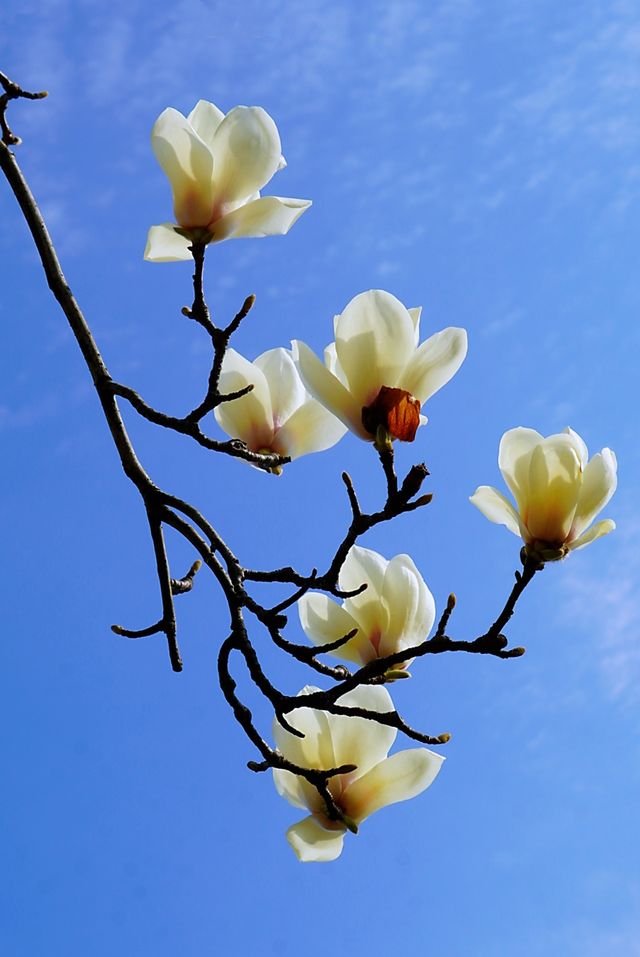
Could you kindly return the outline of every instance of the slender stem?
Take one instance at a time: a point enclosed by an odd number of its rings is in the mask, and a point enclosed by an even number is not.
[[[540,562],[527,556],[524,561],[522,572],[517,571],[515,574],[516,580],[501,612],[483,637],[489,641],[496,639],[501,635],[502,630],[512,617],[518,600],[537,572],[542,570],[543,566]]]

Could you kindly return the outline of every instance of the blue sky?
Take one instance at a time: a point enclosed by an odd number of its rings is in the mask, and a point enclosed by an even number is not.
[[[498,484],[497,445],[505,429],[524,424],[547,434],[571,425],[595,452],[607,444],[619,454],[620,488],[604,515],[618,522],[617,532],[542,573],[527,592],[508,634],[528,655],[508,662],[451,656],[424,660],[394,696],[414,725],[454,734],[440,778],[424,796],[371,818],[332,866],[299,866],[283,838],[296,813],[277,796],[269,779],[244,770],[252,753],[215,687],[215,655],[224,630],[224,605],[205,576],[177,606],[185,671],[174,676],[161,638],[131,643],[110,634],[110,623],[145,624],[157,611],[157,588],[141,504],[121,473],[76,345],[50,298],[11,195],[0,189],[3,279],[0,408],[4,621],[1,717],[5,776],[1,942],[10,957],[91,955],[324,954],[327,947],[370,957],[389,953],[441,957],[634,957],[639,954],[640,644],[637,392],[640,159],[640,14],[631,2],[347,2],[111,3],[40,0],[0,12],[1,69],[28,87],[51,91],[45,103],[15,105],[11,117],[24,142],[18,154],[59,246],[65,269],[113,374],[162,408],[180,413],[197,402],[209,365],[205,340],[179,313],[189,298],[189,266],[142,262],[147,226],[170,218],[170,192],[149,148],[149,129],[169,104],[187,113],[201,96],[227,110],[239,103],[264,106],[278,124],[288,165],[267,191],[314,201],[287,238],[229,242],[210,251],[207,282],[211,307],[224,322],[253,291],[257,305],[235,345],[249,357],[298,337],[320,350],[332,337],[331,317],[361,290],[378,286],[423,309],[424,333],[455,324],[468,328],[471,351],[459,375],[428,404],[429,425],[398,456],[401,467],[425,458],[435,502],[422,513],[373,532],[363,542],[387,555],[411,553],[441,607],[452,589],[459,598],[450,631],[461,639],[481,633],[500,608],[519,556],[516,538],[485,520],[466,500],[478,484]],[[127,416],[141,458],[159,483],[203,507],[248,566],[324,564],[349,517],[339,474],[347,467],[368,506],[379,503],[383,488],[370,447],[348,435],[334,450],[299,461],[278,480],[203,451]],[[265,650],[268,666],[292,692],[308,680],[302,670]],[[184,543],[170,536],[173,568],[186,570],[193,557]],[[271,719],[255,704],[265,730]]]

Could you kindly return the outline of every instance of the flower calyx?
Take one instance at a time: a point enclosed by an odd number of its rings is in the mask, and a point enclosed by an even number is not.
[[[374,436],[377,447],[381,444],[380,440],[385,433],[388,437],[387,442],[395,440],[410,442],[414,441],[417,430],[420,424],[420,401],[407,390],[382,386],[373,402],[369,405],[362,408],[362,423],[367,432]]]

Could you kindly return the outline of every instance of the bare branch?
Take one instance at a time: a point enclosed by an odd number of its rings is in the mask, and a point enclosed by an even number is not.
[[[265,471],[269,472],[290,462],[290,457],[273,454],[256,453],[249,450],[243,441],[236,439],[219,441],[211,438],[202,433],[198,421],[191,420],[188,416],[182,417],[172,416],[157,410],[146,403],[133,388],[120,383],[110,380],[104,385],[116,395],[126,399],[141,416],[152,423],[190,437],[204,448],[241,459]],[[225,397],[220,401],[227,401]]]
[[[234,652],[241,658],[255,687],[272,706],[276,721],[291,735],[305,737],[290,716],[300,708],[313,708],[333,714],[366,719],[397,729],[416,741],[432,745],[446,744],[449,734],[430,735],[412,728],[397,711],[377,712],[344,703],[344,696],[359,686],[380,684],[405,675],[406,661],[453,650],[511,659],[525,653],[523,648],[510,648],[502,630],[513,615],[519,597],[542,565],[525,555],[513,587],[498,617],[484,634],[471,641],[456,641],[445,634],[456,602],[451,594],[433,637],[414,646],[372,661],[352,672],[343,665],[328,665],[319,658],[342,647],[355,636],[357,628],[330,643],[314,647],[295,643],[284,636],[288,610],[312,588],[345,599],[357,596],[368,584],[347,592],[339,588],[340,571],[351,548],[372,528],[429,504],[432,495],[419,493],[429,472],[424,464],[413,465],[401,482],[396,475],[392,442],[381,433],[374,443],[382,467],[386,488],[384,504],[377,511],[364,512],[349,474],[343,473],[351,514],[349,527],[337,545],[326,571],[320,576],[315,568],[304,576],[288,565],[269,571],[244,569],[229,546],[198,508],[156,486],[139,461],[121,415],[118,399],[125,399],[134,411],[151,423],[191,438],[203,448],[241,459],[265,471],[274,471],[290,461],[288,457],[251,452],[241,440],[218,441],[204,434],[199,423],[223,402],[237,401],[250,392],[253,385],[222,395],[219,381],[230,340],[255,303],[255,296],[247,297],[238,313],[225,327],[215,324],[204,293],[205,233],[189,233],[194,264],[192,305],[182,313],[205,330],[212,343],[213,355],[203,400],[185,416],[172,416],[150,407],[133,388],[112,380],[87,323],[67,283],[40,212],[9,146],[19,142],[4,118],[10,99],[37,99],[47,94],[26,93],[0,72],[0,129],[0,166],[14,192],[41,259],[45,277],[72,330],[91,376],[124,473],[137,488],[145,508],[153,547],[163,615],[153,624],[136,631],[113,624],[113,632],[132,639],[165,633],[173,670],[183,668],[178,646],[174,597],[191,591],[195,577],[202,564],[213,574],[228,604],[230,632],[218,652],[218,674],[221,690],[235,717],[262,759],[248,762],[250,770],[282,769],[303,777],[319,791],[331,820],[340,820],[353,831],[355,824],[344,816],[331,791],[331,778],[356,771],[355,764],[325,769],[299,767],[266,742],[256,726],[251,710],[241,701],[229,665]],[[244,613],[251,613],[279,650],[336,682],[329,690],[316,691],[302,697],[282,693],[266,675],[246,627]],[[191,545],[199,557],[182,578],[172,578],[163,527],[173,528]],[[270,608],[258,602],[246,591],[247,581],[284,583],[296,590]]]
[[[0,84],[5,91],[0,97],[0,129],[2,142],[7,146],[15,146],[21,143],[21,138],[14,134],[8,125],[6,118],[6,112],[8,104],[11,100],[23,98],[23,99],[34,100],[45,98],[49,95],[46,91],[36,92],[29,92],[24,90],[10,79],[4,74],[0,72]]]

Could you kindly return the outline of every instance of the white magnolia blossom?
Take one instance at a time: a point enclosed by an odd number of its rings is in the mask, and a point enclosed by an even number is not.
[[[153,126],[151,137],[153,150],[172,187],[176,225],[171,223],[150,227],[144,259],[159,262],[186,260],[192,258],[188,248],[192,238],[178,232],[177,228],[208,242],[217,242],[230,238],[285,234],[312,201],[269,196],[261,197],[259,192],[285,164],[281,151],[280,137],[274,121],[262,108],[238,106],[225,115],[212,103],[200,100],[187,118],[173,108],[165,109]]]
[[[579,435],[569,428],[562,433],[544,437],[534,430],[520,427],[506,432],[500,443],[498,463],[505,481],[516,501],[517,508],[494,487],[480,486],[470,500],[493,522],[504,525],[511,531],[522,538],[528,549],[544,561],[560,559],[571,551],[582,547],[613,530],[616,524],[608,518],[592,524],[595,517],[609,501],[617,486],[617,466],[615,454],[606,447],[589,461],[587,447]]]
[[[290,352],[282,347],[266,351],[252,363],[231,348],[225,352],[219,384],[221,394],[236,392],[252,384],[253,390],[241,397],[221,404],[214,410],[218,425],[230,436],[244,441],[252,452],[273,453],[294,458],[331,447],[344,435],[346,429],[339,420],[308,395],[300,379]]]
[[[368,442],[375,439],[380,427],[390,438],[412,441],[419,425],[428,421],[420,413],[421,405],[451,379],[464,360],[467,349],[467,336],[464,329],[451,327],[438,332],[419,345],[420,308],[408,309],[390,293],[380,290],[370,290],[356,296],[334,320],[335,341],[324,350],[324,365],[304,342],[293,341],[293,354],[308,391],[340,418],[351,431]]]
[[[426,789],[436,777],[445,758],[425,748],[410,749],[387,756],[397,734],[396,730],[368,719],[332,714],[302,707],[291,714],[290,722],[305,735],[302,739],[286,731],[276,720],[273,727],[277,748],[287,759],[302,767],[328,770],[346,764],[356,764],[356,771],[329,778],[328,786],[334,801],[354,829],[374,812],[388,805],[412,798]],[[274,769],[273,774],[276,790],[294,806],[308,809],[311,814],[288,829],[286,838],[301,862],[324,862],[336,859],[341,853],[347,826],[344,822],[329,820],[323,800],[315,787],[299,776],[287,771]],[[381,713],[395,710],[391,698],[383,686],[364,685],[340,697],[340,703]],[[303,695],[319,690],[307,686],[299,693]]]
[[[307,637],[318,645],[328,644],[356,629],[357,634],[331,654],[361,664],[419,645],[429,634],[435,619],[435,603],[431,593],[411,558],[407,555],[401,554],[388,561],[377,552],[355,545],[350,551],[342,567],[339,578],[340,590],[353,591],[366,582],[367,589],[339,604],[326,595],[319,593],[306,594],[297,602],[300,620]],[[408,666],[413,658],[393,666],[398,669]]]

